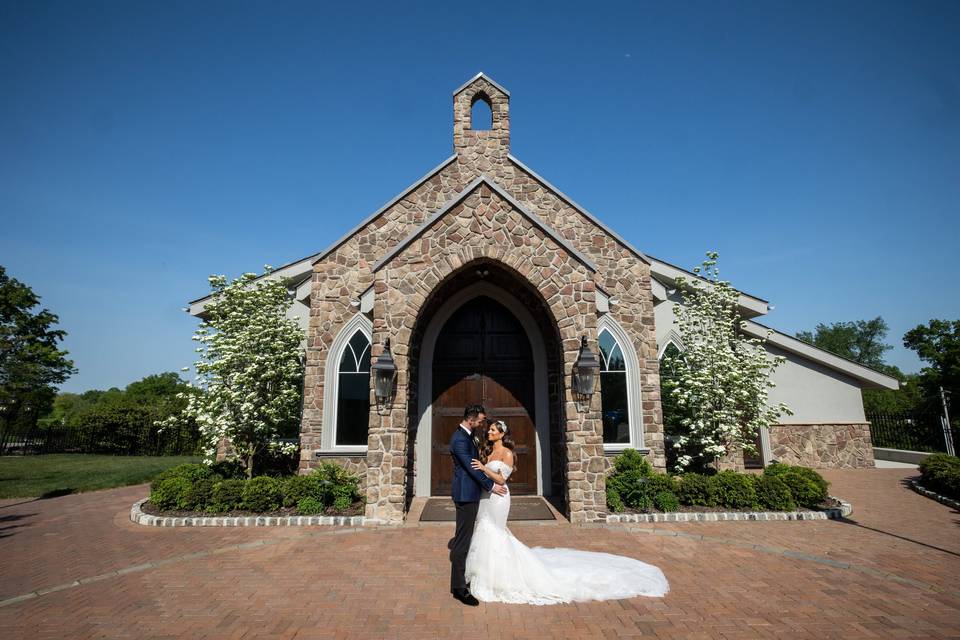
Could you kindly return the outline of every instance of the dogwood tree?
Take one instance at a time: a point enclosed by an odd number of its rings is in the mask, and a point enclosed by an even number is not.
[[[699,457],[702,464],[716,464],[717,459],[739,449],[747,453],[756,453],[754,442],[759,428],[774,423],[781,415],[792,413],[785,404],[768,405],[768,391],[775,386],[769,377],[785,358],[770,356],[763,347],[766,340],[745,335],[738,309],[738,292],[719,277],[718,254],[710,251],[701,265],[692,271],[702,277],[693,279],[677,278],[676,283],[683,304],[675,304],[674,309],[684,352],[674,355],[669,363],[670,373],[664,377],[663,386],[679,416],[680,432],[673,445],[682,454],[677,456],[677,471],[688,469]]]
[[[223,275],[211,276],[212,301],[205,309],[206,318],[193,336],[200,358],[195,364],[197,394],[182,394],[188,401],[183,413],[196,420],[203,436],[205,460],[209,463],[213,461],[219,443],[226,437],[246,463],[247,476],[252,476],[254,457],[267,449],[275,439],[281,427],[299,419],[303,374],[302,329],[285,315],[291,301],[284,280],[257,277],[254,273],[246,273],[229,283]],[[264,269],[268,275],[273,270],[268,266]]]

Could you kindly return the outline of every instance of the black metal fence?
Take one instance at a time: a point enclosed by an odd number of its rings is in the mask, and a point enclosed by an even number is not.
[[[926,452],[947,452],[946,442],[941,420],[941,414],[933,412],[926,413],[909,413],[895,414],[873,413],[866,416],[869,423],[873,445],[877,447]],[[957,435],[955,427],[952,434],[954,444],[957,444]]]
[[[38,426],[22,427],[13,425],[0,430],[0,455],[24,455],[58,453],[85,453],[123,455],[195,455],[200,447],[199,431],[192,425],[183,425],[160,430],[153,423],[153,419],[149,417],[138,421],[95,421],[73,426]]]

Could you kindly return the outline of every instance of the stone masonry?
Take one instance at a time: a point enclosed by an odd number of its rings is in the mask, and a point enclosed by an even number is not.
[[[868,423],[848,423],[846,424],[784,424],[771,426],[769,430],[773,457],[779,462],[816,468],[874,468],[873,448]]]
[[[454,95],[454,155],[314,264],[301,437],[301,472],[305,472],[327,459],[346,462],[366,475],[368,521],[402,523],[406,484],[412,460],[408,459],[409,414],[416,406],[408,407],[411,343],[419,314],[437,288],[475,260],[492,261],[538,292],[556,325],[562,342],[565,444],[564,495],[572,521],[599,521],[606,515],[604,476],[609,463],[603,454],[599,392],[585,411],[579,411],[570,394],[570,375],[582,334],[596,350],[596,289],[601,288],[615,303],[608,313],[631,337],[640,365],[644,444],[655,467],[664,468],[659,376],[649,264],[602,228],[565,196],[549,188],[510,154],[509,95],[481,74]],[[358,313],[359,297],[374,286],[372,357],[379,355],[388,336],[398,369],[396,400],[391,407],[378,411],[372,397],[367,455],[365,459],[322,451],[324,371],[328,351],[340,329]],[[590,269],[497,192],[497,188],[552,229],[596,267]],[[480,132],[471,128],[471,108],[476,100],[484,100],[492,107],[492,129]],[[378,262],[419,228],[419,235],[377,270]],[[440,218],[421,230],[423,224],[456,198],[460,199]],[[486,178],[471,193],[461,193],[480,176]]]

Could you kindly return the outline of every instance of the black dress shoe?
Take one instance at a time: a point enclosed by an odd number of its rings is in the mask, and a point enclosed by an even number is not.
[[[478,606],[479,602],[467,589],[456,589],[451,592],[454,598],[466,605],[471,606]]]

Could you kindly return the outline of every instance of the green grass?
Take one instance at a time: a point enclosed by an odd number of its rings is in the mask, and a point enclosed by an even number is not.
[[[178,456],[157,457],[139,456],[120,456],[73,454],[53,454],[49,455],[15,456],[0,457],[0,498],[47,497],[137,484],[148,482],[163,470],[180,464],[200,461],[198,457]]]

